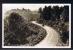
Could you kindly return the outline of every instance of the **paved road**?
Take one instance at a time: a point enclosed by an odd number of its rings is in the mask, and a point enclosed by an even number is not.
[[[46,30],[47,34],[45,38],[38,44],[35,46],[39,47],[43,46],[42,47],[52,46],[56,46],[56,43],[57,45],[59,38],[60,40],[58,32],[52,28],[46,25],[42,26],[43,25],[36,22],[37,21],[32,21],[32,23],[44,28]]]

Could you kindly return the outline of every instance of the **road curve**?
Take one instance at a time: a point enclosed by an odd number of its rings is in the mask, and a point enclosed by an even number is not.
[[[56,46],[56,43],[57,45],[59,38],[60,40],[60,37],[57,31],[50,27],[46,25],[42,26],[43,25],[36,22],[37,21],[32,21],[32,23],[44,28],[46,30],[47,34],[46,37],[38,44],[34,46],[36,46],[41,47],[39,46],[44,46],[42,47],[47,46]]]

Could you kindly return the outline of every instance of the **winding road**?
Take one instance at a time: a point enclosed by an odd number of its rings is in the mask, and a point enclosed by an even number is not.
[[[38,44],[34,46],[36,47],[40,47],[40,46],[44,47],[49,46],[56,46],[56,43],[57,45],[59,38],[60,40],[60,37],[57,31],[50,27],[46,25],[42,26],[43,25],[36,22],[37,21],[32,21],[32,23],[37,25],[45,29],[47,33],[46,37]]]

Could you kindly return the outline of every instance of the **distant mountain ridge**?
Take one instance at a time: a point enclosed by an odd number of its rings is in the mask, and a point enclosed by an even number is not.
[[[39,18],[40,14],[39,15],[38,11],[32,11],[28,9],[10,9],[12,10],[8,10],[5,14],[5,16],[10,16],[8,15],[14,12],[17,13],[23,17],[24,17],[24,19],[28,21],[33,20],[37,20],[35,19]]]

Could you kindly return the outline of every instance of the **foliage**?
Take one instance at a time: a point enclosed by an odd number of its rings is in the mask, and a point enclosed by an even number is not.
[[[43,24],[44,27],[45,24],[50,26],[57,30],[59,33],[61,37],[63,43],[66,43],[69,38],[69,29],[68,31],[69,27],[68,29],[69,25],[68,27],[69,23],[69,7],[67,6],[62,7],[56,6],[50,7],[52,6],[45,6],[41,12],[40,13],[40,19],[39,17],[38,22]],[[41,10],[39,7],[39,12]]]
[[[38,43],[46,36],[46,31],[42,28],[40,26],[38,26],[27,21],[21,16],[18,13],[11,13],[7,19],[5,18],[5,20],[4,20],[4,29],[5,31],[4,31],[4,38],[6,39],[4,41],[5,42],[4,45],[7,45],[7,46],[16,46],[16,45],[29,45],[30,46],[36,45]],[[7,23],[7,21],[9,22]],[[40,38],[40,39],[39,38]],[[39,40],[38,39],[39,39]]]

